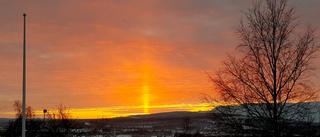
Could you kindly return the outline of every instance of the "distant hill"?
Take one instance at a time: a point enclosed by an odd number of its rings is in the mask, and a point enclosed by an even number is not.
[[[10,122],[8,121],[13,120],[13,118],[0,118],[0,122],[2,123],[3,122]]]
[[[310,107],[310,111],[312,115],[312,117],[316,123],[317,122],[320,123],[320,102],[306,102],[305,104],[309,105]],[[233,109],[234,114],[245,115],[245,113],[248,113],[240,106],[234,106],[230,108]],[[213,113],[219,113],[225,109],[225,106],[220,106],[215,108],[210,112]],[[259,104],[254,104],[257,105]],[[289,102],[288,104],[290,104]]]
[[[207,111],[201,112],[192,112],[182,111],[179,111],[175,112],[167,112],[151,114],[141,115],[137,115],[125,117],[119,117],[110,119],[111,121],[116,123],[121,122],[126,122],[151,121],[164,121],[169,120],[174,121],[176,120],[185,118],[185,117],[194,119],[195,118],[206,118],[211,116],[211,112]]]
[[[191,117],[203,116],[208,114],[209,112],[206,111],[202,112],[193,112],[181,111],[178,111],[174,112],[167,112],[151,114],[143,115],[139,115],[129,116],[126,118],[139,119],[160,119],[164,118],[162,119],[174,118]]]
[[[11,118],[0,118],[0,129],[6,126],[10,120],[14,120]]]

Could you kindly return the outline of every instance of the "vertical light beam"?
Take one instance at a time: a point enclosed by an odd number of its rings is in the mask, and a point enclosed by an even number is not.
[[[23,37],[23,74],[22,91],[22,137],[26,137],[25,130],[26,132],[26,15],[24,12],[23,16],[24,16]]]
[[[142,91],[143,89],[143,103],[144,113],[147,114],[149,113],[149,90],[150,90],[148,85],[144,85]]]

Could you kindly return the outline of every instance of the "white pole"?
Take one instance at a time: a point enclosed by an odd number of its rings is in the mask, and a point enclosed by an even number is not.
[[[26,132],[26,15],[25,13],[23,14],[24,18],[23,39],[23,81],[22,86],[23,84],[22,91],[22,137],[26,137],[25,130]]]

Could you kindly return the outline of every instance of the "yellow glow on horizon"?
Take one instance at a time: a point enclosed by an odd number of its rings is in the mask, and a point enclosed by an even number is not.
[[[143,115],[147,113],[142,113],[138,111],[145,108],[146,107],[142,105],[140,106],[129,106],[109,107],[91,108],[71,109],[70,110],[70,111],[72,118],[83,119],[89,119],[104,118],[108,118],[123,117],[135,115]],[[198,104],[173,104],[148,106],[148,112],[151,108],[153,111],[153,113],[169,112],[178,111],[187,111],[191,112],[204,111],[208,111],[214,109],[211,107],[213,106],[206,103],[202,103]],[[37,110],[36,112],[35,110],[36,117],[41,118],[43,118],[43,114],[42,110]],[[13,115],[11,116],[14,116],[15,112],[11,112],[9,113]]]

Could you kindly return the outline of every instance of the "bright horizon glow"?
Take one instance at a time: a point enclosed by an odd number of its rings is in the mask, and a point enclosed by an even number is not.
[[[145,106],[121,106],[117,107],[110,107],[92,108],[74,109],[70,109],[70,111],[72,118],[83,119],[88,119],[105,118],[126,117],[126,116],[139,115],[152,114],[150,113],[138,113],[137,110],[141,109],[145,109]],[[207,111],[211,110],[214,108],[212,106],[206,103],[202,103],[198,104],[174,104],[162,105],[148,106],[148,109],[154,110],[154,113],[172,112],[177,111],[186,111],[190,112]],[[35,113],[37,118],[43,118],[43,110],[36,110]],[[15,112],[8,112],[5,114],[9,114],[13,116],[14,116]],[[50,109],[46,109],[49,111],[50,113]]]

